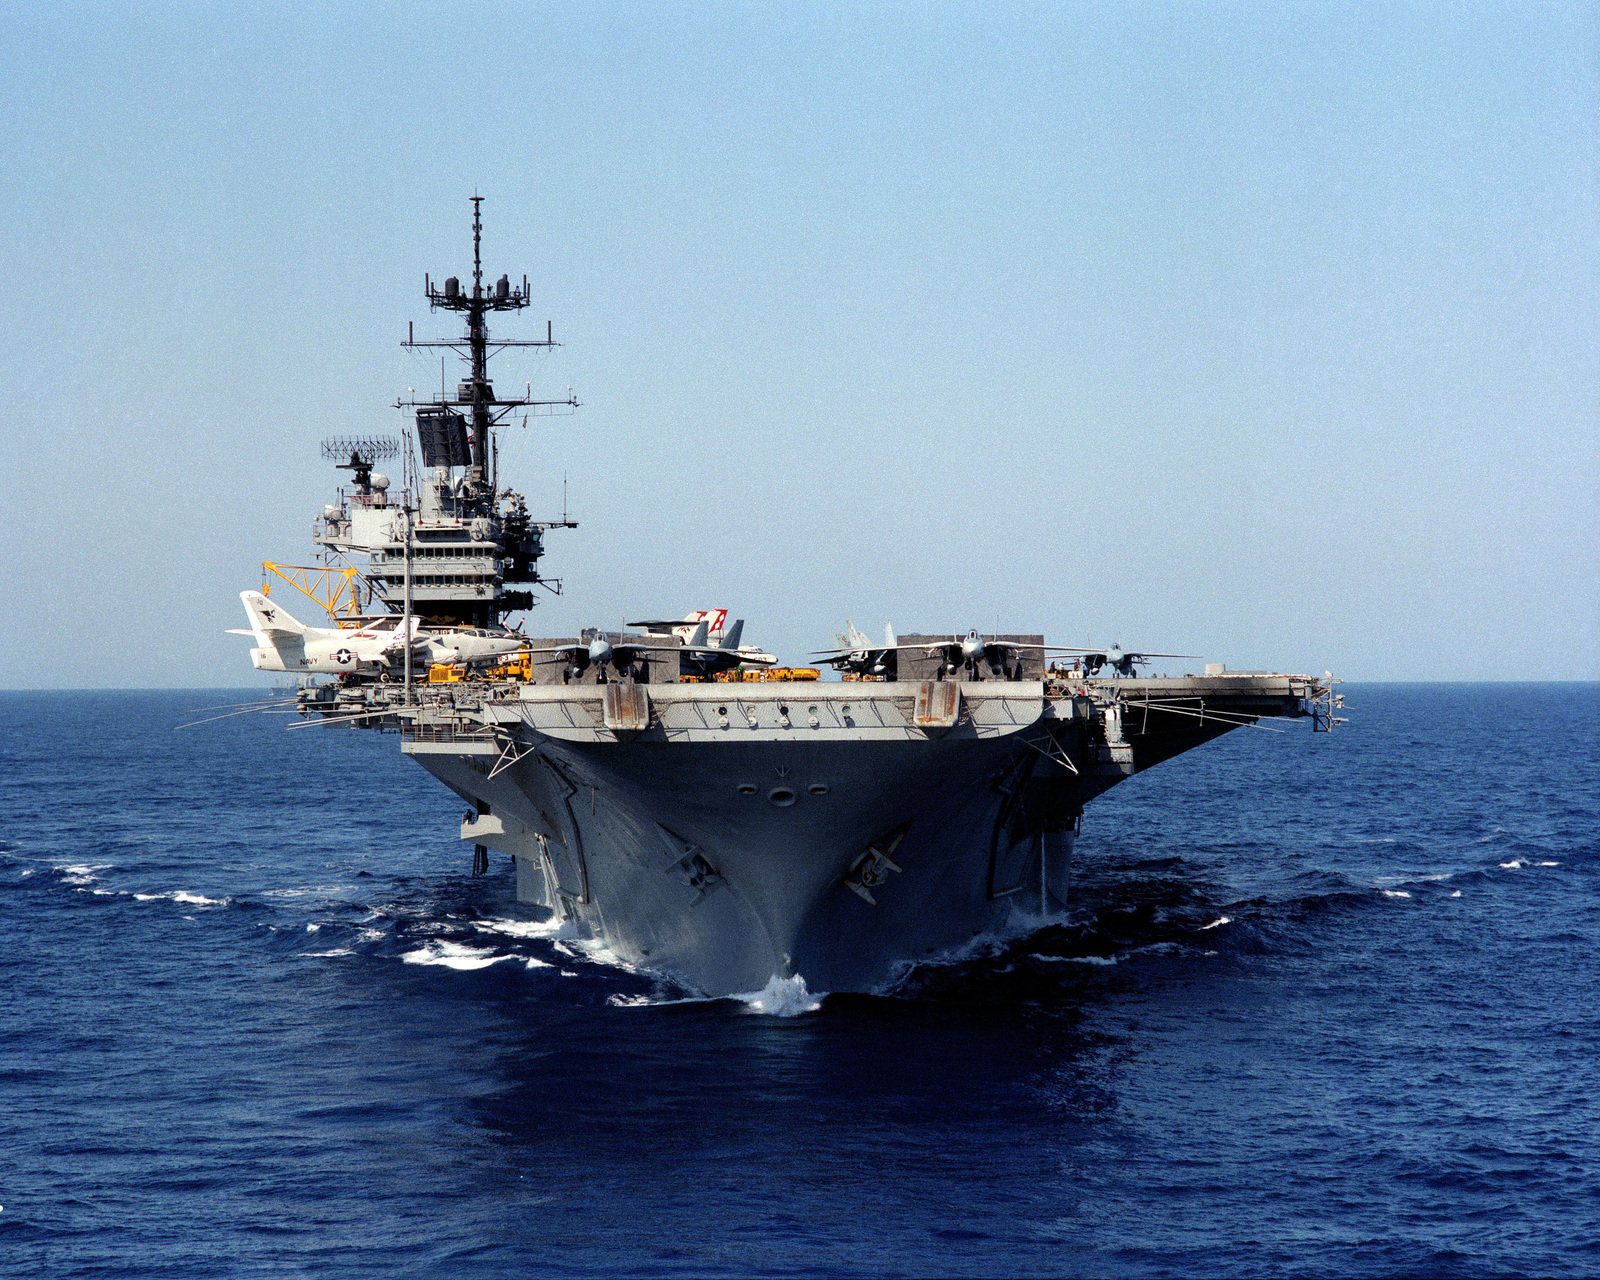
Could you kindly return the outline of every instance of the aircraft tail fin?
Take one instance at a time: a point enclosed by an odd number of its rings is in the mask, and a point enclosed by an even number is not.
[[[897,641],[895,632],[891,623],[885,620],[885,647],[889,649],[893,649],[897,647]]]
[[[257,591],[245,591],[240,594],[253,634],[264,644],[271,644],[275,638],[304,637],[308,628],[285,609]]]
[[[738,649],[744,623],[744,619],[738,619],[730,626],[725,628],[719,643],[720,648],[733,651]]]
[[[708,620],[701,620],[686,643],[687,647],[694,648],[700,648],[707,647],[710,624]]]

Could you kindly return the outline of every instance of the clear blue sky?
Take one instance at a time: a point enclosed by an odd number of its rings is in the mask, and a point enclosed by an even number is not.
[[[528,622],[535,635],[724,603],[748,619],[746,635],[790,658],[827,643],[847,614],[870,628],[1043,630],[1055,643],[1109,642],[1198,653],[1235,665],[1336,671],[1352,679],[1600,677],[1600,26],[1593,4],[826,5],[672,4],[155,5],[8,6],[0,16],[0,211],[7,241],[0,309],[11,445],[0,496],[0,683],[12,686],[250,684],[237,591],[258,583],[260,559],[309,560],[309,525],[339,478],[316,452],[325,434],[397,430],[396,394],[438,382],[436,358],[399,349],[406,323],[447,331],[419,302],[422,279],[468,268],[468,194],[485,194],[487,268],[527,274],[563,348],[498,370],[502,382],[580,395],[584,409],[506,437],[502,462],[538,512],[555,514],[566,474],[579,531],[553,535],[546,565],[568,588]]]

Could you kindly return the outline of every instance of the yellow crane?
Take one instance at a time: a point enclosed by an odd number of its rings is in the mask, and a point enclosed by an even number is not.
[[[262,594],[270,596],[274,578],[292,587],[323,608],[340,628],[357,627],[361,609],[358,584],[359,571],[351,567],[289,565],[264,560]]]

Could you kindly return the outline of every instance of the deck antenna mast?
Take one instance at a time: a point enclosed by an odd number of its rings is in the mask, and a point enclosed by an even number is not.
[[[445,348],[455,350],[468,364],[468,377],[459,383],[452,398],[447,386],[434,404],[456,406],[467,412],[469,459],[466,470],[469,487],[494,489],[494,452],[491,442],[493,427],[514,408],[577,407],[578,401],[571,393],[563,400],[535,400],[529,397],[510,399],[497,397],[487,371],[491,342],[486,319],[490,312],[514,312],[529,306],[530,292],[526,274],[517,288],[504,273],[492,286],[484,287],[481,251],[481,205],[484,198],[475,194],[472,198],[473,268],[470,289],[463,290],[457,277],[448,277],[441,288],[433,286],[430,275],[425,277],[425,293],[432,308],[465,313],[467,331],[462,339],[416,340],[413,326],[402,346],[409,348]],[[492,342],[494,352],[513,347],[556,347],[555,339],[548,323],[546,338],[527,340],[499,338]]]

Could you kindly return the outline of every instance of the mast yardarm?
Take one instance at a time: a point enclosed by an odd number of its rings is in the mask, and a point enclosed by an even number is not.
[[[530,292],[526,274],[517,287],[503,273],[491,287],[484,287],[481,253],[481,196],[472,196],[473,269],[470,290],[462,290],[458,276],[449,276],[440,288],[433,285],[430,276],[425,276],[425,294],[432,308],[466,313],[466,332],[463,339],[415,340],[413,326],[402,345],[408,348],[449,348],[461,354],[468,365],[468,377],[459,383],[453,400],[445,393],[437,403],[460,406],[469,421],[470,464],[467,471],[472,482],[494,484],[491,430],[511,409],[523,408],[577,407],[577,400],[572,395],[560,400],[497,397],[487,374],[490,340],[486,316],[491,312],[514,312],[529,306]],[[495,339],[495,350],[513,347],[555,347],[550,322],[544,340]]]

